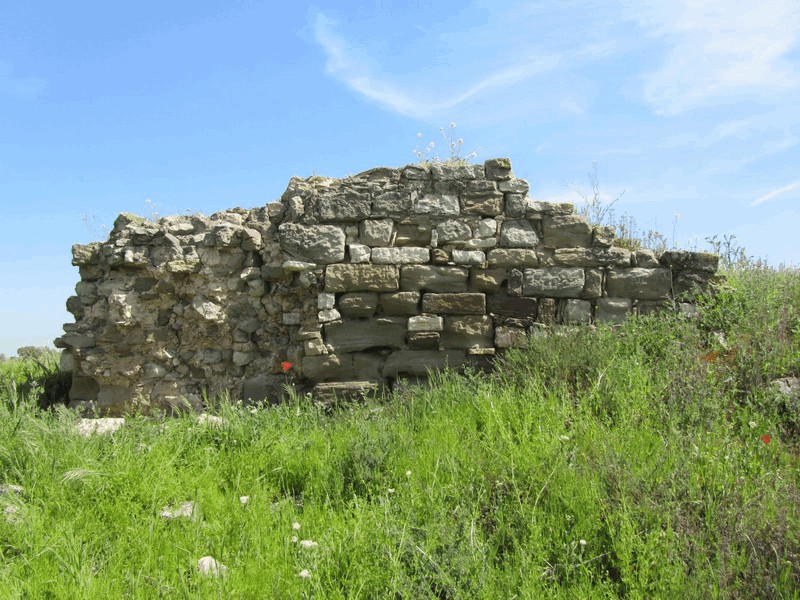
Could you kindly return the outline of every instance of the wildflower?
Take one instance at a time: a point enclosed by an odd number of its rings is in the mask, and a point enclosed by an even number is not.
[[[291,538],[291,542],[294,543],[298,543],[298,537],[296,536],[292,536]]]
[[[769,444],[771,441],[771,437],[769,434],[765,434],[759,437],[764,444]]]
[[[298,576],[304,579],[310,578],[312,576],[311,575],[308,569],[303,569],[299,574],[298,572]]]
[[[570,440],[570,437],[566,435],[560,435],[558,439],[565,442]]]
[[[395,491],[395,489],[393,488],[388,488],[388,492],[389,494],[393,494]]]
[[[405,474],[407,478],[411,476],[411,470],[407,470]]]
[[[586,540],[580,538],[579,543],[582,546],[586,546],[587,544]]]
[[[751,429],[753,429],[757,427],[757,423],[754,421],[749,421],[749,423],[748,424]]]
[[[299,545],[303,548],[314,548],[318,546],[318,542],[310,540],[300,540]]]
[[[239,497],[240,504],[245,505],[247,505],[248,504],[250,499],[249,496],[244,495]]]
[[[282,361],[281,363],[281,367],[284,372],[288,372],[292,367],[293,366],[291,362],[287,361]]]

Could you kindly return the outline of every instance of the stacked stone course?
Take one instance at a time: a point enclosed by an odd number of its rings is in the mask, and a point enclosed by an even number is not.
[[[530,201],[528,183],[513,176],[508,159],[492,159],[481,165],[410,165],[400,169],[378,168],[341,180],[322,177],[293,178],[279,202],[253,209],[232,209],[209,216],[171,216],[152,222],[127,214],[119,215],[108,241],[73,247],[73,264],[79,267],[81,279],[67,305],[76,320],[55,343],[63,348],[62,369],[73,372],[71,403],[111,414],[126,411],[201,406],[204,396],[226,392],[245,401],[276,399],[287,382],[323,396],[355,390],[386,388],[400,378],[424,377],[432,369],[485,364],[496,352],[533,343],[531,335],[552,325],[618,321],[690,299],[693,292],[706,289],[717,271],[717,257],[706,253],[668,252],[659,257],[650,251],[615,247],[612,228],[590,226],[570,205]]]

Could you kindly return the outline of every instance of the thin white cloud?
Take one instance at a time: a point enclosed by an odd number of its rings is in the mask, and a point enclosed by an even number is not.
[[[800,188],[800,180],[799,180],[779,188],[771,191],[755,200],[749,205],[752,207],[756,206],[772,200],[778,196],[794,190]]]
[[[40,77],[26,76],[20,76],[15,74],[10,64],[0,61],[0,95],[6,95],[29,98],[38,96],[46,89],[47,85],[46,81]]]
[[[642,24],[653,34],[664,39],[671,47],[661,67],[644,78],[644,97],[659,115],[678,115],[716,98],[745,93],[765,96],[797,88],[800,82],[797,65],[792,63],[791,54],[800,41],[800,7],[795,0],[762,0],[758,2],[743,0],[681,0],[642,8],[638,3],[630,5]]]

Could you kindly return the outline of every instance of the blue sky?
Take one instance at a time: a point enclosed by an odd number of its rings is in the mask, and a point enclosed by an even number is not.
[[[680,245],[704,247],[706,236],[734,234],[749,253],[772,263],[800,263],[800,5],[796,0],[763,0],[759,3],[724,0],[493,2],[486,0],[375,0],[368,2],[271,3],[252,0],[114,3],[4,0],[0,7],[0,353],[11,354],[21,345],[49,343],[72,318],[63,307],[79,276],[70,263],[70,245],[101,239],[117,214],[126,210],[146,216],[258,206],[278,198],[292,175],[346,176],[380,165],[399,166],[413,162],[418,132],[441,148],[439,129],[454,121],[466,153],[481,147],[478,159],[510,156],[517,176],[528,179],[535,199],[577,201],[576,188],[589,191],[586,175],[596,160],[601,190],[609,200],[626,191],[615,209],[633,216],[642,228],[658,228],[674,237]]]

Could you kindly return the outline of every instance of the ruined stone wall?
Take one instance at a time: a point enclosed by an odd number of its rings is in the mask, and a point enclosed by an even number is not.
[[[482,364],[502,349],[534,343],[531,335],[553,325],[619,321],[634,313],[646,313],[665,305],[672,306],[693,288],[706,288],[717,268],[717,257],[706,253],[633,251],[614,246],[612,229],[591,226],[568,205],[530,201],[527,182],[513,177],[508,159],[492,159],[481,165],[412,165],[399,169],[379,168],[341,180],[322,177],[293,178],[280,201],[253,209],[231,209],[211,215],[171,216],[153,222],[126,214],[120,215],[107,241],[73,247],[73,261],[82,277],[66,306],[76,319],[55,342],[63,351],[62,368],[73,373],[70,403],[107,413],[201,405],[205,397],[224,392],[244,401],[275,400],[287,384],[322,394],[354,388],[383,388],[401,378],[424,376],[429,369]]]

